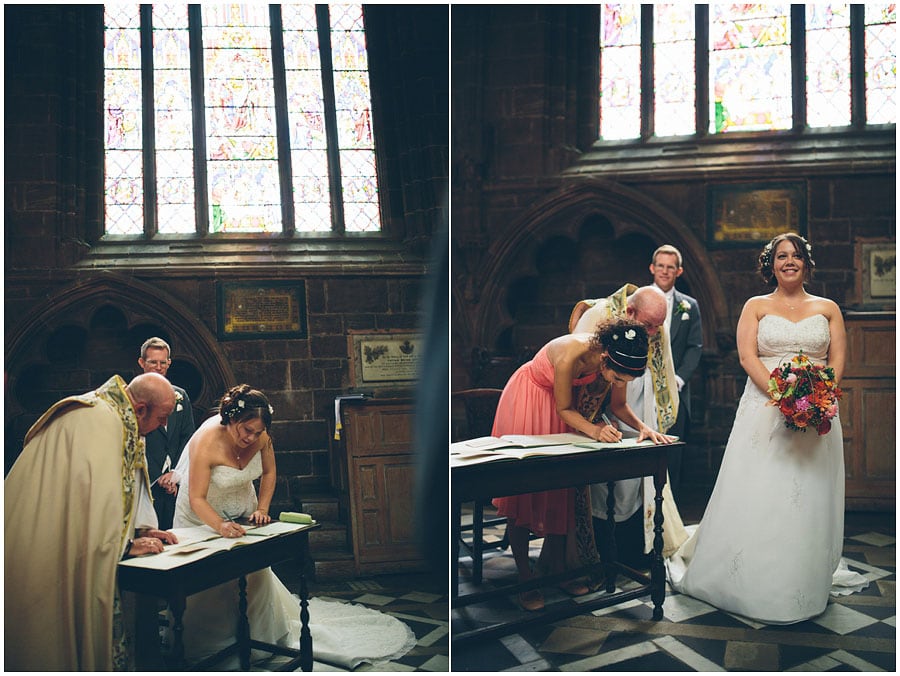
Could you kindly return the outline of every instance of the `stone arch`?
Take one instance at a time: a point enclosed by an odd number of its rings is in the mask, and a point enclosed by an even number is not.
[[[479,275],[481,293],[473,324],[473,345],[494,346],[500,334],[515,322],[508,311],[507,294],[514,275],[525,273],[540,274],[534,264],[538,248],[551,237],[561,235],[577,241],[580,229],[588,218],[599,214],[611,224],[614,240],[636,234],[644,235],[656,242],[673,244],[681,251],[685,262],[684,278],[701,306],[704,332],[707,343],[714,344],[712,340],[728,329],[718,325],[717,318],[728,317],[726,298],[703,243],[683,221],[645,194],[618,183],[590,180],[567,185],[549,195],[527,211],[506,230],[507,236],[495,239],[485,258],[488,262]],[[649,272],[642,272],[636,283],[649,283]]]
[[[226,388],[235,384],[234,375],[215,337],[191,310],[180,301],[157,287],[120,274],[106,271],[77,281],[53,294],[19,321],[7,338],[5,348],[6,380],[6,464],[7,470],[21,450],[21,442],[27,429],[48,406],[63,396],[86,391],[101,384],[114,373],[127,380],[136,373],[139,347],[150,331],[157,332],[173,346],[173,364],[169,374],[180,369],[190,383],[173,380],[188,389],[197,416],[205,413]],[[98,343],[103,349],[102,354],[96,354]]]

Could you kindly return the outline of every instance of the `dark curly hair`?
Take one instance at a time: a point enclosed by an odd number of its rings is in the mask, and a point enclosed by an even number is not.
[[[780,243],[787,240],[792,243],[796,252],[800,253],[804,261],[804,282],[811,282],[815,262],[812,257],[812,247],[804,237],[792,232],[778,234],[763,248],[758,257],[758,271],[768,286],[776,287],[777,283],[773,266],[775,252]]]
[[[258,418],[262,420],[267,431],[271,425],[273,410],[267,398],[261,391],[253,389],[248,384],[241,384],[230,389],[224,394],[220,402],[219,410],[222,426],[227,425],[232,422],[236,423]]]
[[[649,337],[646,329],[643,324],[627,318],[620,318],[601,324],[591,339],[591,346],[595,349],[602,349],[607,353],[606,362],[607,367],[623,375],[638,376],[644,372],[648,356]]]

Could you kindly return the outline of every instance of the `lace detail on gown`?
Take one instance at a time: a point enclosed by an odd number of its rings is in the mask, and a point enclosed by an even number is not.
[[[842,585],[844,594],[866,587],[867,578],[848,570],[840,558],[843,542],[844,484],[843,443],[839,414],[827,435],[786,429],[778,407],[766,406],[770,398],[749,379],[740,400],[717,480],[700,525],[687,528],[693,535],[665,564],[672,587],[722,609],[769,624],[786,624],[804,620],[823,613],[834,585]],[[758,329],[758,355],[769,370],[801,351],[814,361],[825,363],[830,343],[829,321],[819,314],[794,322],[774,314],[761,318]]]

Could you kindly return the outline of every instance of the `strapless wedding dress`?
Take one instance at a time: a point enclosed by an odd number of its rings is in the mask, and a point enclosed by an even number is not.
[[[405,655],[416,643],[415,635],[407,625],[396,618],[364,606],[313,597],[309,606],[314,659],[352,669],[362,662],[388,661]],[[186,661],[195,663],[234,643],[238,621],[238,584],[236,580],[188,597],[183,619],[183,639]],[[247,574],[248,617],[252,639],[283,646],[298,647],[301,623],[299,599],[289,591],[270,568]],[[207,497],[210,504],[220,514],[237,517],[249,517],[259,505],[253,483],[262,473],[261,455],[257,453],[244,469],[218,465],[212,469]],[[185,473],[176,501],[174,528],[203,525],[191,509],[188,494],[189,478]],[[254,650],[253,659],[266,656]],[[190,441],[184,452],[190,453]]]
[[[788,429],[777,407],[766,405],[770,398],[748,378],[736,415],[715,486],[700,525],[692,528],[693,534],[666,563],[668,578],[673,588],[724,610],[769,624],[787,624],[815,617],[825,610],[830,593],[850,593],[868,586],[866,578],[847,569],[842,559],[845,478],[842,432],[839,416],[833,419],[831,432],[819,437],[814,429],[804,432]],[[801,351],[815,362],[825,363],[830,342],[829,321],[821,314],[795,322],[776,315],[765,315],[758,325],[758,355],[769,370]]]

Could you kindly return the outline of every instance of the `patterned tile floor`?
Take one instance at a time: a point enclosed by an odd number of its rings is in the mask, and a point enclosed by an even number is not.
[[[650,598],[631,601],[613,608],[606,608],[500,638],[467,644],[452,650],[451,671],[819,671],[896,671],[895,514],[850,513],[846,514],[844,554],[851,568],[868,576],[871,585],[861,593],[833,598],[822,616],[798,624],[777,627],[762,625],[717,609],[705,603],[667,589],[663,621],[653,622]],[[513,598],[505,598],[451,612],[452,630],[462,631],[521,614]],[[515,581],[515,570],[509,551],[494,550],[485,556],[483,591],[495,584]],[[471,558],[460,557],[458,575],[461,595],[477,589],[471,582]],[[546,602],[573,603],[569,598],[545,589]],[[542,541],[531,542],[531,555],[536,558]],[[636,584],[620,577],[624,589]],[[494,529],[490,537],[499,538],[502,532]]]
[[[395,616],[409,626],[417,636],[417,645],[398,661],[359,665],[353,672],[395,672],[420,671],[445,673],[449,671],[448,585],[446,575],[418,574],[386,575],[342,581],[313,582],[309,586],[310,595],[342,600],[364,605]],[[279,576],[292,592],[299,593],[299,578],[288,569],[275,568]],[[275,671],[283,658],[273,658],[252,666],[253,671]],[[314,671],[347,671],[334,666],[315,662]]]

